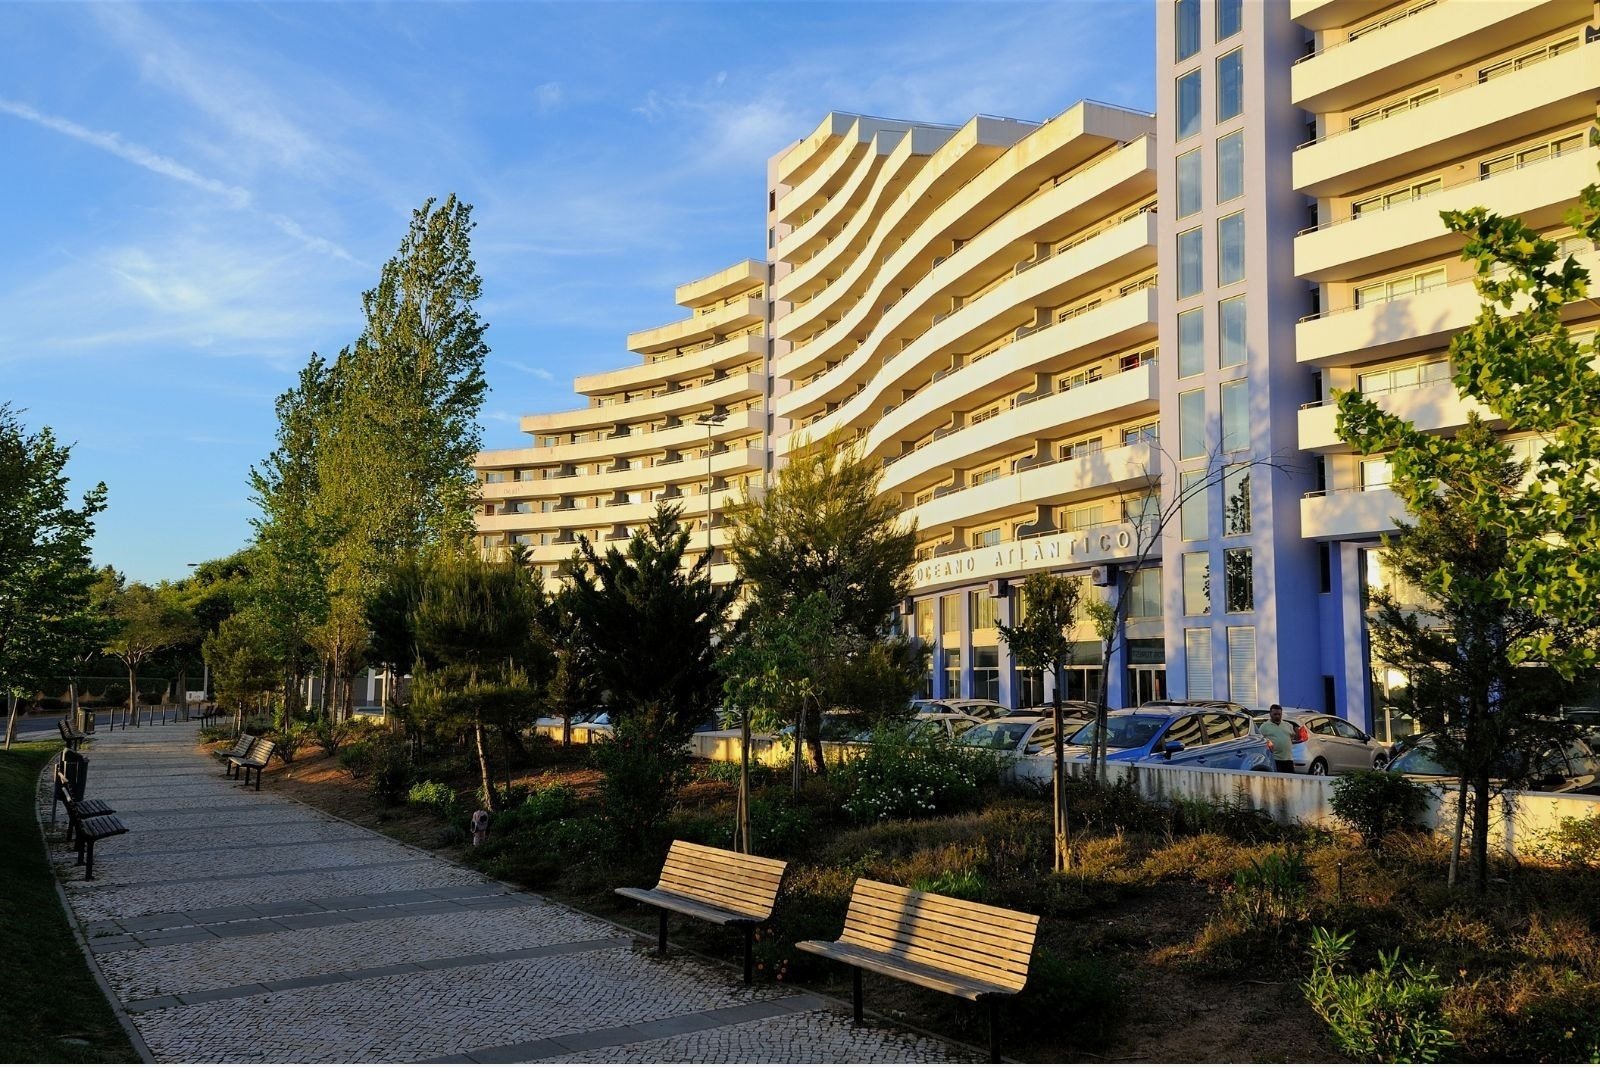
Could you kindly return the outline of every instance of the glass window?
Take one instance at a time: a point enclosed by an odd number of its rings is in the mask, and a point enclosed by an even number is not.
[[[1248,705],[1257,705],[1259,700],[1258,691],[1255,628],[1246,626],[1231,626],[1227,628],[1229,691],[1230,699]]]
[[[923,644],[932,646],[934,639],[934,602],[930,599],[924,599],[916,602],[915,607],[915,631],[918,638]]]
[[[1182,587],[1184,614],[1191,616],[1208,614],[1210,610],[1209,552],[1195,552],[1182,555]]]
[[[1198,308],[1178,314],[1178,376],[1182,378],[1201,373],[1204,369],[1204,330],[1202,310]]]
[[[997,625],[999,614],[999,600],[989,596],[986,589],[969,591],[969,610],[970,624],[973,631],[992,629]]]
[[[1243,91],[1242,50],[1237,49],[1217,59],[1217,112],[1216,121],[1220,123],[1241,113],[1243,109]]]
[[[1218,139],[1216,148],[1217,156],[1217,181],[1216,198],[1218,203],[1225,203],[1244,195],[1244,156],[1243,131],[1237,131]]]
[[[1130,577],[1125,594],[1129,599],[1127,619],[1143,619],[1158,618],[1162,617],[1161,588],[1161,567],[1144,567]]]
[[[1253,585],[1253,565],[1252,550],[1247,548],[1232,548],[1224,550],[1225,599],[1225,610],[1229,612],[1246,612],[1254,610]]]
[[[1218,306],[1220,343],[1219,350],[1219,365],[1224,368],[1244,363],[1247,357],[1246,329],[1246,304],[1244,295],[1221,301]]]
[[[1199,293],[1203,286],[1203,273],[1202,258],[1203,254],[1202,233],[1200,227],[1178,234],[1178,271],[1177,298],[1182,299]]]
[[[973,647],[973,691],[970,695],[974,698],[994,700],[998,700],[999,692],[999,654],[997,646]]]
[[[1242,14],[1243,0],[1217,0],[1216,9],[1216,41],[1223,41],[1240,32],[1242,28]]]
[[[1250,467],[1246,465],[1229,465],[1224,472],[1224,536],[1249,534],[1251,526]]]
[[[1194,55],[1200,48],[1200,20],[1199,0],[1176,0],[1174,6],[1175,26],[1176,60],[1181,61]]]
[[[1250,446],[1248,390],[1248,379],[1239,379],[1221,385],[1222,442],[1221,447],[1224,453],[1246,449]]]
[[[1218,285],[1225,285],[1240,281],[1245,277],[1244,217],[1242,212],[1222,218],[1218,224]]]
[[[1170,726],[1157,744],[1164,747],[1168,742],[1177,742],[1188,748],[1204,743],[1203,731],[1201,717],[1197,715],[1188,715],[1180,718]]]
[[[1197,69],[1176,79],[1177,120],[1176,139],[1180,141],[1199,132],[1201,121],[1201,72]]]
[[[1209,491],[1205,485],[1206,471],[1189,471],[1181,473],[1182,499],[1180,506],[1180,516],[1181,538],[1186,541],[1205,540],[1209,531],[1208,517]]]
[[[1205,428],[1205,407],[1203,390],[1195,390],[1179,394],[1179,451],[1181,459],[1197,458],[1206,455]]]
[[[1202,205],[1201,181],[1202,177],[1202,154],[1200,149],[1194,149],[1177,157],[1177,217],[1183,218],[1198,212]]]

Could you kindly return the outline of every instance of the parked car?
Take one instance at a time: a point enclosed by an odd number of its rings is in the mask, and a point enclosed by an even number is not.
[[[1250,716],[1221,707],[1161,704],[1109,712],[1106,727],[1107,762],[1127,763],[1160,760],[1176,765],[1195,765],[1234,770],[1271,770],[1272,756],[1264,740],[1254,733]],[[1096,725],[1088,722],[1068,739],[1074,750],[1074,759],[1086,760],[1095,736]]]
[[[901,725],[913,740],[922,740],[934,738],[955,739],[969,729],[982,723],[981,719],[968,715],[952,712],[918,712]],[[852,739],[859,742],[872,742],[874,730],[862,729]]]
[[[1097,710],[1097,705],[1093,701],[1070,699],[1064,699],[1061,703],[1064,718],[1086,719],[1093,718]],[[1053,716],[1054,710],[1053,702],[1018,710],[1017,715]]]
[[[981,719],[994,719],[1020,714],[993,700],[982,698],[941,698],[933,699],[925,698],[912,701],[913,714],[920,714],[929,712],[958,713]]]
[[[1244,713],[1252,713],[1250,709],[1241,704],[1225,700],[1198,699],[1192,700],[1168,699],[1152,699],[1141,703],[1140,708],[1158,708],[1175,707],[1221,709]]]
[[[1514,779],[1527,782],[1527,789],[1539,792],[1600,794],[1600,756],[1583,740],[1575,738],[1546,746],[1535,754],[1517,754],[1502,773],[1495,775],[1496,782]],[[1393,758],[1386,769],[1410,777],[1432,782],[1449,782],[1458,780],[1458,771],[1443,760],[1431,735],[1421,735],[1411,739]]]
[[[1340,717],[1303,709],[1285,709],[1282,721],[1292,729],[1294,739],[1292,758],[1297,772],[1321,775],[1357,770],[1384,769],[1391,757],[1391,748]],[[1257,727],[1268,719],[1266,712],[1258,712],[1253,719]]]
[[[997,751],[1018,757],[1048,752],[1053,745],[1055,735],[1053,722],[1047,717],[1018,715],[983,721],[968,729],[957,738],[959,744]],[[1085,722],[1081,719],[1073,719],[1065,725],[1071,731]]]

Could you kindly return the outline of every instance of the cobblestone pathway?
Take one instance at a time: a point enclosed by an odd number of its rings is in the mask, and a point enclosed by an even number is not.
[[[65,816],[49,834],[53,862],[95,962],[155,1062],[951,1062],[971,1060],[967,1050],[915,1034],[871,1026],[856,1029],[836,1003],[787,988],[741,985],[734,969],[718,969],[683,955],[655,960],[631,933],[272,794],[243,789],[195,749],[196,723],[100,733],[91,745],[87,795],[110,803],[132,833],[100,843],[94,882],[85,882],[62,838]],[[49,772],[41,781],[40,818],[50,826]]]

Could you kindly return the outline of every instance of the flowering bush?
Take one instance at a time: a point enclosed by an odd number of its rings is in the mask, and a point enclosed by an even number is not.
[[[994,753],[965,747],[940,737],[911,737],[903,727],[884,727],[874,732],[872,741],[863,756],[844,765],[840,771],[846,785],[845,810],[858,821],[871,822],[894,818],[927,817],[967,808],[978,802],[980,782],[996,780],[998,768]]]

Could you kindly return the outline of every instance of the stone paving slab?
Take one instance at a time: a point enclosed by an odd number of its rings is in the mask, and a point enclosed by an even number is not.
[[[788,987],[739,984],[737,971],[680,954],[657,960],[631,932],[513,888],[272,793],[241,789],[196,750],[197,723],[95,735],[87,795],[110,803],[131,831],[96,850],[96,882],[85,882],[58,830],[48,833],[55,867],[94,963],[142,1045],[156,1062],[971,1062],[973,1053],[942,1041],[878,1026],[854,1027],[844,1006]],[[49,771],[40,780],[39,817],[49,822]]]

